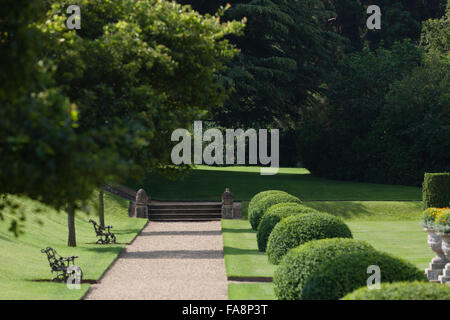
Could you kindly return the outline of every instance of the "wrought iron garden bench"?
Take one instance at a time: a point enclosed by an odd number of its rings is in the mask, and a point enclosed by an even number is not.
[[[55,271],[58,274],[51,280],[61,280],[66,281],[70,275],[74,275],[77,268],[80,273],[81,278],[81,269],[77,266],[74,265],[74,260],[79,256],[64,257],[60,256],[53,248],[47,247],[46,249],[42,249],[41,252],[46,254],[51,269],[52,275]],[[69,264],[72,263],[72,266]]]
[[[116,243],[116,236],[109,230],[113,228],[114,227],[110,226],[102,227],[101,225],[97,224],[94,220],[90,219],[89,222],[92,223],[97,237],[99,239],[95,242],[98,244],[103,244]]]

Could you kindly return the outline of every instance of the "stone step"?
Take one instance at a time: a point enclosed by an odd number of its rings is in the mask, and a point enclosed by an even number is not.
[[[156,218],[162,218],[161,217],[170,219],[173,218],[219,218],[221,217],[221,213],[173,213],[169,214],[163,213],[157,213],[151,212],[150,214],[149,212],[149,217]]]
[[[177,210],[221,210],[221,203],[207,203],[209,202],[201,203],[166,203],[168,204],[159,203],[155,204],[153,202],[149,204],[149,210],[170,210],[168,209]]]
[[[189,208],[189,209],[185,208],[179,209],[172,209],[150,208],[149,210],[149,214],[165,214],[169,215],[176,214],[192,214],[196,215],[200,214],[221,214],[221,210],[220,208],[208,209],[209,208],[205,209],[204,208],[200,209],[193,209]]]
[[[149,220],[154,221],[215,221],[221,219],[221,202],[166,202],[152,201],[149,205]]]
[[[168,218],[167,216],[163,217],[161,217],[149,216],[149,220],[152,221],[170,222],[183,221],[219,221],[222,219],[219,217],[206,217],[208,218],[200,217],[176,217],[176,216]]]

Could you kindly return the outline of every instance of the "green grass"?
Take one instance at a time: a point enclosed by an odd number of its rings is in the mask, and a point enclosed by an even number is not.
[[[426,235],[419,226],[419,218],[421,214],[421,202],[368,201],[368,202],[357,201],[349,202],[328,201],[324,202],[305,202],[305,205],[339,216],[347,222],[353,233],[355,238],[365,240],[381,250],[389,252],[413,262],[420,268],[424,268],[426,263],[431,259],[432,255],[426,244]],[[222,227],[224,243],[225,260],[228,276],[252,277],[265,276],[272,276],[275,267],[268,262],[265,254],[257,251],[256,232],[252,230],[248,220],[222,220]],[[248,202],[243,202],[243,215],[246,219]]]
[[[276,298],[273,287],[273,283],[228,283],[228,295],[230,300],[249,300],[247,299],[256,300],[276,300]]]
[[[136,190],[142,186],[152,198],[158,200],[208,200],[219,201],[225,188],[229,187],[237,200],[248,201],[259,191],[273,189],[280,189],[298,197],[302,200],[351,200],[355,201],[398,200],[421,200],[421,189],[414,187],[351,182],[328,180],[311,176],[305,168],[280,168],[278,175],[268,176],[262,176],[259,172],[259,167],[219,167],[199,166],[182,181],[170,181],[159,175],[151,175],[144,181],[140,183],[132,183]]]
[[[421,269],[425,269],[434,255],[427,245],[427,235],[419,226],[419,220],[406,220],[374,221],[348,220],[347,222],[355,239],[367,241],[377,249],[397,256],[411,262]],[[223,220],[222,224],[224,241],[226,270],[228,276],[253,277],[264,276],[271,277],[276,267],[268,262],[266,254],[257,251],[256,233],[252,230],[247,220]],[[229,287],[229,299],[244,299],[257,300],[276,299],[273,290],[273,285],[269,283],[231,283]]]
[[[153,175],[143,182],[134,184],[135,188],[142,187],[150,194],[152,199],[163,200],[218,200],[226,187],[230,188],[236,200],[243,201],[243,220],[237,221],[222,220],[225,261],[228,276],[249,277],[271,277],[276,267],[269,263],[266,255],[257,250],[256,235],[247,221],[247,208],[249,200],[257,193],[264,190],[275,189],[283,190],[305,201],[305,205],[341,217],[349,224],[355,238],[365,240],[378,249],[391,253],[414,263],[420,268],[424,268],[434,254],[427,247],[425,234],[417,224],[422,210],[421,189],[416,187],[387,185],[328,180],[314,177],[304,168],[281,168],[277,175],[269,176],[260,176],[259,167],[219,167],[199,166],[182,181],[170,181],[159,175]],[[274,299],[272,285],[267,283],[229,283],[229,299]]]
[[[238,277],[272,277],[275,266],[268,263],[266,254],[258,251],[256,240],[256,233],[252,230],[248,221],[244,220],[222,220],[222,226],[225,261],[227,276]]]
[[[266,255],[257,250],[256,235],[246,219],[248,202],[254,194],[262,190],[275,189],[285,190],[305,201],[305,205],[342,217],[349,225],[355,238],[365,240],[378,249],[388,252],[412,262],[422,269],[426,267],[433,254],[427,247],[425,234],[418,225],[422,208],[420,188],[325,180],[311,176],[306,169],[284,168],[276,176],[260,176],[258,167],[233,167],[225,168],[200,166],[183,181],[171,182],[155,175],[149,177],[143,185],[152,199],[167,200],[219,200],[225,187],[230,187],[236,199],[243,200],[243,220],[223,220],[222,225],[227,276],[248,277],[271,277],[276,267],[268,262]],[[25,234],[16,239],[8,230],[8,213],[5,221],[0,223],[0,299],[80,299],[90,287],[84,283],[81,290],[69,290],[64,284],[29,281],[35,279],[51,279],[46,257],[39,250],[51,245],[63,256],[78,255],[77,264],[83,268],[85,279],[98,279],[123,249],[124,244],[103,246],[94,245],[95,237],[91,225],[87,223],[89,216],[78,212],[76,221],[78,248],[67,248],[67,216],[28,199],[19,198],[28,218],[25,224]],[[127,218],[127,202],[106,193],[105,198],[107,224],[112,224],[120,243],[130,242],[147,221]],[[253,299],[258,300],[275,299],[272,283],[229,283],[229,299]],[[39,206],[44,209],[42,214],[36,214],[31,211]],[[43,221],[43,227],[37,223],[38,218]]]
[[[378,201],[307,201],[304,205],[339,216],[344,219],[352,231],[354,238],[369,242],[376,248],[407,260],[415,264],[420,269],[425,269],[433,255],[426,242],[427,235],[419,226],[419,219],[422,209],[422,202]],[[253,277],[263,276],[271,277],[276,267],[268,262],[266,254],[257,251],[256,232],[252,230],[248,221],[244,220],[222,220],[225,255],[225,262],[228,276]],[[229,298],[235,300],[247,299],[256,300],[265,300],[276,299],[272,283],[229,283]],[[246,218],[248,202],[243,202],[243,214]]]
[[[77,248],[67,247],[67,215],[63,212],[58,212],[30,199],[13,197],[20,204],[26,215],[24,234],[16,238],[8,231],[10,214],[5,214],[5,221],[0,221],[0,299],[79,299],[89,290],[89,284],[82,284],[80,290],[69,290],[65,284],[46,282],[33,282],[32,280],[52,278],[46,255],[40,252],[40,249],[50,246],[63,256],[77,255],[76,264],[82,268],[84,279],[98,280],[123,249],[140,231],[147,221],[140,219],[129,219],[127,212],[127,202],[105,192],[105,223],[113,226],[119,244],[102,246],[94,244],[96,240],[92,225],[88,223],[89,218],[99,219],[95,215],[89,216],[83,212],[77,212],[76,218]],[[42,209],[42,213],[37,214],[32,211],[38,208]],[[42,222],[41,226],[38,221]]]
[[[315,209],[338,216],[348,221],[352,220],[369,221],[383,220],[396,221],[403,221],[416,220],[420,219],[422,212],[422,201],[410,201],[406,202],[396,201],[307,201],[304,204]]]
[[[376,249],[387,252],[407,260],[411,262],[421,269],[425,269],[434,255],[432,251],[428,248],[427,241],[427,235],[419,225],[419,220],[414,220],[410,221],[349,221],[347,222],[353,234],[354,238],[366,241],[373,245]]]

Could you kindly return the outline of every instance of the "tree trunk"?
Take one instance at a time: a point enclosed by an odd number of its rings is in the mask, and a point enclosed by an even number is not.
[[[71,247],[76,247],[76,239],[75,220],[75,213],[73,204],[69,204],[67,209],[68,215],[68,246]]]
[[[104,217],[104,199],[103,197],[104,193],[102,189],[101,189],[99,193],[99,221],[101,226],[103,227],[105,226]]]

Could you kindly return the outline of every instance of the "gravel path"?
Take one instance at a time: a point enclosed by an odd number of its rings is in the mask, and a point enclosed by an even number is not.
[[[224,262],[223,247],[220,221],[201,222],[157,222],[151,221],[143,230],[132,244],[128,245],[124,251],[107,272],[98,284],[93,284],[85,299],[137,299],[162,300],[206,300],[213,299],[220,300],[227,299],[227,280]]]

